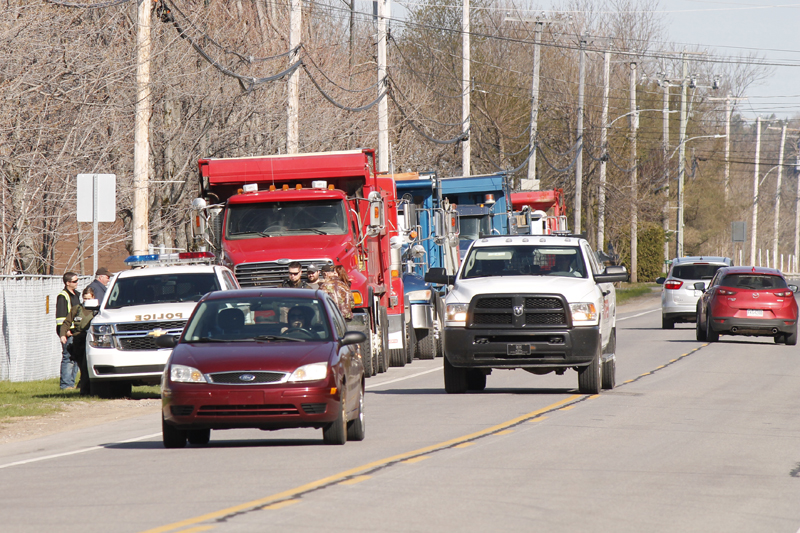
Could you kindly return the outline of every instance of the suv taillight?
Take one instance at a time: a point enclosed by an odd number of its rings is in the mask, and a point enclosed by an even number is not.
[[[683,285],[682,281],[675,280],[671,280],[664,283],[664,288],[667,289],[673,290],[678,289]]]
[[[736,294],[736,291],[729,290],[727,289],[719,288],[717,292],[718,294],[723,295],[732,295]]]
[[[780,291],[773,293],[777,296],[782,297],[787,297],[792,296],[792,291],[790,290],[785,290],[784,291]]]

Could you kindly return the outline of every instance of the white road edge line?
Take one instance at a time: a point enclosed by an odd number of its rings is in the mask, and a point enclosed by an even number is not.
[[[142,436],[122,441],[99,446],[95,446],[58,454],[49,455],[31,459],[0,465],[0,469],[27,464],[33,463],[45,460],[74,455],[96,450],[103,449],[109,445],[131,443],[159,436],[162,434],[160,432],[148,435]]]
[[[394,383],[408,379],[431,373],[437,371],[441,371],[440,367],[430,369],[422,372],[399,378],[387,381],[366,386],[365,389],[368,389]]]
[[[656,308],[651,310],[640,313],[626,317],[621,318],[617,318],[616,321],[621,321],[625,320],[642,316],[650,313],[655,312],[660,310],[660,308]]]

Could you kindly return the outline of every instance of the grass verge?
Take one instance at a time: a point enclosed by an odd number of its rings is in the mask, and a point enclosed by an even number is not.
[[[4,381],[0,382],[0,422],[17,417],[43,416],[62,411],[70,402],[98,402],[109,401],[89,396],[80,396],[78,389],[71,389],[61,390],[59,387],[60,381],[57,377],[53,379],[27,382],[12,382]],[[131,396],[131,400],[160,398],[159,386],[150,386],[148,387],[133,387]]]
[[[621,283],[619,288],[616,289],[616,296],[617,304],[620,305],[626,303],[635,298],[647,295],[652,293],[654,288],[660,288],[658,284],[650,282],[651,283]]]

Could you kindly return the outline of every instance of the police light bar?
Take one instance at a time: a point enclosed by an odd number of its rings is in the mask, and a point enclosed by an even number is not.
[[[161,265],[209,263],[216,257],[212,252],[181,252],[183,253],[134,255],[127,258],[123,261],[130,267],[152,265],[150,266]]]

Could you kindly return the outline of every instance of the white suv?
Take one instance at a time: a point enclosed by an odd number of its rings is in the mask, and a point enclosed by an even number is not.
[[[239,285],[230,269],[219,265],[179,264],[167,266],[148,266],[118,273],[111,279],[97,315],[93,318],[87,339],[86,352],[91,394],[106,398],[129,396],[133,385],[156,385],[160,383],[165,364],[171,350],[157,347],[154,339],[161,334],[179,335],[198,301],[206,293],[217,290],[238,289]],[[152,259],[148,264],[159,265],[158,259]],[[154,258],[159,256],[144,256]]]
[[[697,302],[703,291],[695,289],[695,283],[701,281],[708,283],[714,276],[717,270],[723,267],[732,266],[732,259],[725,257],[701,256],[674,258],[666,278],[662,277],[657,278],[656,282],[663,285],[661,298],[662,306],[662,329],[673,329],[676,322],[696,322]]]
[[[523,369],[535,374],[562,373],[571,368],[578,371],[579,392],[592,394],[615,386],[616,308],[614,282],[628,280],[627,270],[621,266],[602,267],[586,240],[573,236],[495,236],[476,240],[468,251],[457,276],[447,276],[442,269],[431,269],[425,281],[453,285],[445,300],[446,314],[444,336],[444,384],[448,394],[485,389],[487,375],[494,369]]]

